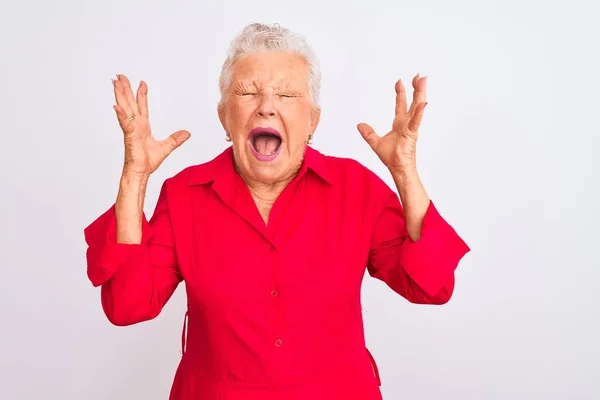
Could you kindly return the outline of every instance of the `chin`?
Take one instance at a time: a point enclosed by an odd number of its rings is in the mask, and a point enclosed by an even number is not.
[[[265,183],[276,183],[285,180],[287,177],[289,168],[284,168],[287,164],[283,158],[274,160],[268,163],[262,162],[257,162],[254,159],[249,168],[250,174],[255,181]]]

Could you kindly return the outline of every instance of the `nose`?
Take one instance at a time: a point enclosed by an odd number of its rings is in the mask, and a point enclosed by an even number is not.
[[[260,103],[256,111],[257,116],[264,118],[273,118],[277,116],[277,113],[272,96],[269,94],[263,94],[261,97]]]

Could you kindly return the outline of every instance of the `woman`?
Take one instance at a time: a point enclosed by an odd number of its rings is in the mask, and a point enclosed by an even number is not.
[[[425,78],[415,76],[413,102],[408,108],[403,83],[396,82],[396,107],[392,130],[380,138],[367,124],[358,124],[358,130],[392,175],[401,200],[383,181],[356,161],[326,156],[309,146],[321,117],[318,102],[320,75],[316,58],[303,39],[286,29],[251,23],[233,42],[220,79],[221,99],[217,111],[230,147],[211,161],[187,168],[164,183],[151,221],[144,219],[143,206],[148,179],[166,157],[191,136],[187,131],[178,131],[162,142],[152,137],[148,120],[147,84],[140,83],[135,98],[127,78],[121,74],[114,82],[117,117],[124,134],[125,160],[116,204],[86,228],[88,275],[94,286],[101,286],[102,306],[109,320],[116,325],[128,325],[155,318],[181,281],[185,280],[188,300],[187,341],[171,392],[170,399],[246,399],[381,399],[377,369],[365,344],[360,298],[361,281],[366,270],[409,301],[421,304],[444,304],[450,299],[454,286],[454,269],[469,249],[431,203],[417,173],[415,155],[417,135],[425,106]]]

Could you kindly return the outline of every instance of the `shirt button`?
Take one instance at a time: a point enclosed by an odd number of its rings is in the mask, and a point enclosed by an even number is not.
[[[282,341],[281,339],[277,339],[275,342],[275,346],[278,347],[280,347],[282,345]]]
[[[277,297],[278,296],[278,292],[276,290],[272,290],[271,292],[271,296],[273,297]]]

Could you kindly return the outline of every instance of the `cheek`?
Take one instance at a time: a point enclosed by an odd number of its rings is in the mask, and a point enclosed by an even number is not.
[[[278,108],[278,112],[281,118],[287,123],[296,127],[305,126],[310,123],[311,119],[311,113],[312,109],[303,104],[294,103],[280,104]]]
[[[312,122],[311,114],[310,110],[308,111],[290,108],[289,112],[282,112],[280,113],[282,121],[287,132],[290,137],[291,144],[302,144],[306,141],[311,130]]]
[[[233,130],[239,129],[247,124],[253,112],[251,105],[247,104],[239,104],[231,107],[229,111],[230,119],[229,123]]]

